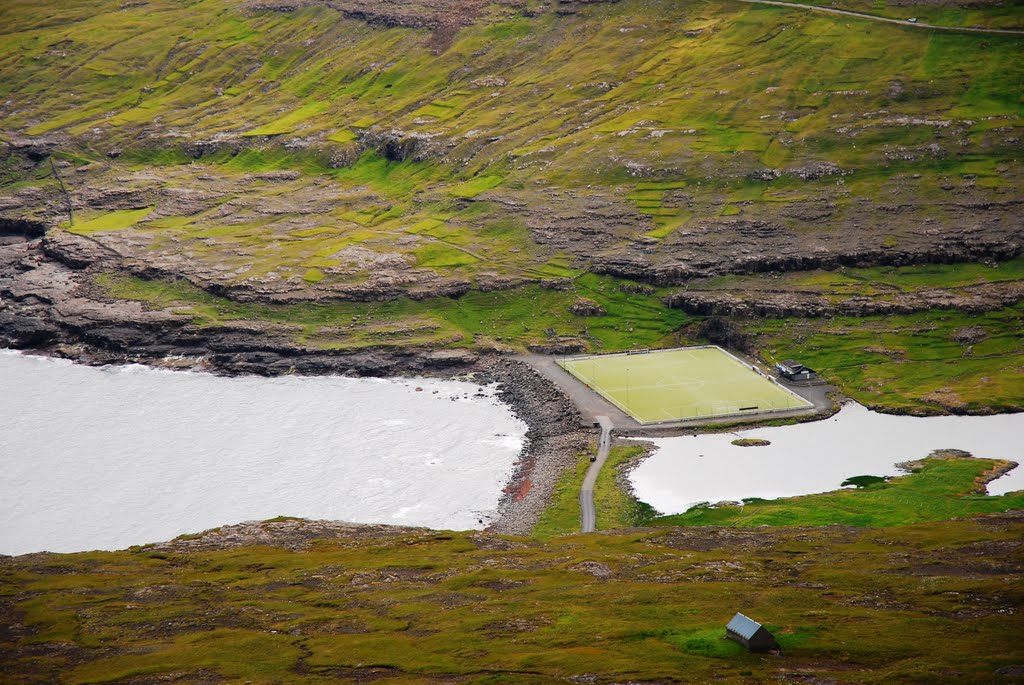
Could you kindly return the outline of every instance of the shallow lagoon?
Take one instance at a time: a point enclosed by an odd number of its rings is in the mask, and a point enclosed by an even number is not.
[[[281,515],[450,529],[482,528],[491,519],[522,448],[527,426],[494,396],[494,390],[470,383],[430,380],[388,380],[333,377],[229,378],[202,373],[175,372],[134,366],[96,368],[0,350],[0,470],[0,554],[124,548],[226,524]]]
[[[680,513],[701,502],[737,501],[754,497],[771,499],[837,490],[846,478],[861,475],[891,476],[903,473],[895,464],[924,457],[936,449],[954,448],[967,451],[978,457],[1007,459],[1024,464],[1024,415],[913,417],[876,413],[852,402],[830,419],[794,425],[726,433],[656,439],[657,451],[634,470],[629,478],[636,496],[664,514]],[[994,495],[1024,489],[1024,465],[988,484],[988,492]],[[759,438],[772,442],[766,447],[741,447],[730,444],[736,438]]]

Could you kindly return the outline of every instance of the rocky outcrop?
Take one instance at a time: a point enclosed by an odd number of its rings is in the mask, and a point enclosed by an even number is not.
[[[366,349],[355,351],[316,350],[302,346],[286,330],[255,322],[206,329],[193,324],[190,317],[168,310],[147,308],[137,301],[113,300],[99,292],[93,283],[95,265],[108,266],[118,263],[110,253],[87,238],[59,232],[46,238],[0,245],[0,347],[41,349],[89,363],[141,362],[160,365],[175,357],[190,360],[187,364],[218,372],[275,375],[287,373],[323,374],[327,373],[377,376],[422,373],[444,373],[476,366],[481,357],[468,350],[442,350],[423,347]]]
[[[14,218],[6,218],[0,217],[0,237],[9,237],[36,238],[44,235],[47,227],[44,222]]]
[[[8,152],[18,155],[23,155],[33,161],[41,161],[46,159],[54,152],[67,142],[67,137],[59,135],[40,135],[36,136],[24,135],[9,135],[2,141]]]
[[[364,21],[372,25],[391,27],[430,28],[435,29],[446,26],[463,26],[472,23],[490,3],[483,0],[420,0],[416,2],[405,0],[325,0],[324,4],[342,13],[347,17]],[[521,4],[512,0],[505,0],[501,4],[517,6]]]
[[[267,546],[299,551],[307,550],[313,542],[321,540],[354,540],[385,539],[399,537],[416,537],[429,538],[438,534],[430,529],[374,524],[359,524],[336,521],[314,520],[282,517],[261,522],[253,521],[220,527],[199,533],[181,536],[171,541],[146,545],[144,549],[157,552],[192,553],[255,546]]]
[[[607,314],[606,310],[598,303],[588,298],[578,298],[570,307],[570,312],[575,315],[584,317],[603,316]]]
[[[118,257],[116,252],[97,241],[86,237],[62,231],[55,231],[46,235],[40,242],[40,248],[43,254],[52,259],[73,269],[79,270],[94,265],[100,266],[106,262],[115,261]]]
[[[666,305],[697,315],[778,318],[812,318],[842,315],[847,316],[861,316],[907,314],[934,309],[953,309],[974,313],[1000,309],[1024,300],[1024,283],[1016,281],[972,285],[960,288],[940,289],[924,289],[911,292],[889,292],[874,296],[845,297],[795,291],[715,291],[687,290],[676,293],[665,299]]]
[[[941,241],[926,241],[900,249],[883,248],[873,249],[852,245],[848,248],[802,252],[784,244],[783,240],[766,240],[733,239],[727,243],[732,249],[727,252],[720,247],[713,251],[695,251],[702,243],[698,239],[692,246],[680,244],[670,260],[658,256],[626,252],[595,258],[591,267],[596,273],[649,282],[659,286],[680,285],[690,280],[728,274],[745,274],[806,271],[819,269],[832,270],[844,267],[861,268],[876,266],[906,266],[1010,259],[1020,254],[1024,243],[1024,230],[1011,232],[995,231],[986,236],[951,232],[944,234]]]

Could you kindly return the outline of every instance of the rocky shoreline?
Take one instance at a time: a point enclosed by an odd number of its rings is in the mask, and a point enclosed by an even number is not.
[[[582,419],[572,400],[554,385],[524,362],[500,358],[492,360],[481,376],[500,384],[499,397],[528,425],[527,442],[516,469],[499,504],[497,520],[487,528],[489,532],[512,535],[528,535],[545,508],[562,473],[575,465],[577,456],[586,447],[591,436],[585,429]]]
[[[546,506],[561,474],[575,464],[576,457],[585,447],[590,436],[584,429],[581,417],[569,398],[524,362],[486,356],[458,374],[441,372],[423,373],[421,367],[415,374],[403,373],[396,377],[411,376],[466,380],[479,383],[498,383],[497,395],[528,428],[524,445],[498,505],[497,514],[486,530],[491,533],[509,535],[529,535]],[[92,365],[127,363],[82,344],[57,350],[23,348],[24,352],[58,357]],[[242,375],[251,372],[250,362],[246,362],[245,371],[230,365],[211,368],[200,358],[152,359],[143,360],[146,365],[183,370],[213,371],[226,375]],[[350,528],[383,528],[372,524],[332,521],[328,529],[340,527],[347,537]],[[264,367],[260,375],[274,375],[271,367]]]
[[[475,382],[500,384],[499,396],[528,427],[527,442],[500,503],[498,517],[489,530],[505,534],[528,534],[546,505],[561,472],[572,466],[587,437],[580,416],[570,398],[524,363],[492,354],[461,349],[385,348],[354,351],[327,351],[304,349],[291,340],[259,326],[204,328],[168,311],[147,309],[137,302],[105,301],[91,292],[82,271],[52,257],[52,247],[39,237],[0,245],[0,346],[68,359],[90,365],[138,363],[165,368],[198,370],[227,375],[338,375],[388,377],[471,377]]]

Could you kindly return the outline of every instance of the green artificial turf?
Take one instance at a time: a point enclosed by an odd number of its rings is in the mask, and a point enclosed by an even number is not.
[[[736,358],[717,347],[696,347],[681,349],[652,351],[640,354],[602,355],[570,358],[558,361],[563,368],[641,423],[652,423],[684,419],[755,413],[811,407],[811,403],[773,382]]]

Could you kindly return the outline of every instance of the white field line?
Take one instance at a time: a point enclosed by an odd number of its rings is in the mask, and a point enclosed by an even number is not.
[[[773,382],[770,378],[763,376],[760,372],[753,368],[750,371],[756,374],[770,384],[789,394],[795,398],[805,407],[813,406],[813,403],[807,400],[790,389],[777,383]],[[732,359],[738,364],[746,368],[751,366],[733,355],[722,348],[718,348],[719,350]]]
[[[582,382],[591,390],[643,425],[667,423],[696,419],[741,416],[749,416],[802,409],[813,407],[813,404],[786,387],[774,382],[746,363],[717,345],[703,345],[681,348],[672,348],[661,350],[652,350],[643,354],[655,354],[665,352],[689,352],[700,349],[715,349],[722,353],[746,371],[755,374],[771,387],[779,389],[797,400],[797,406],[774,407],[758,410],[703,414],[696,413],[692,416],[682,416],[665,419],[645,421],[612,395],[613,392],[625,390],[627,386],[607,387],[597,382],[595,370],[593,378],[580,369],[578,373],[569,367],[570,363],[614,357],[635,356],[627,353],[615,353],[603,355],[578,355],[555,361],[562,369]],[[706,406],[714,408],[724,404],[742,406],[742,403],[732,402],[725,400],[709,400],[705,402],[694,402],[674,406],[681,407],[697,407]],[[630,389],[636,388],[640,392],[652,389],[669,389],[675,387],[686,387],[679,383],[637,386],[629,385]],[[690,384],[700,383],[701,389],[708,381],[690,381]],[[748,400],[759,404],[764,400]],[[689,360],[695,359],[694,355],[688,355]],[[774,403],[771,399],[765,398],[770,403]]]

